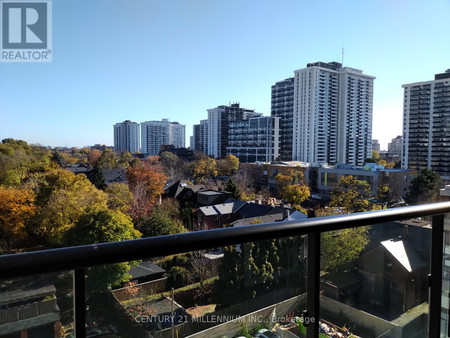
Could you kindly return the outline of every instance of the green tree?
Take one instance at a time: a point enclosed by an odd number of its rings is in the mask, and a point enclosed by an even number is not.
[[[322,233],[321,240],[322,253],[321,260],[321,265],[322,269],[331,272],[339,272],[353,267],[356,260],[358,259],[361,252],[369,242],[368,233],[368,227],[358,227],[356,228],[351,228],[337,231],[333,231]]]
[[[107,186],[105,182],[103,171],[98,162],[95,162],[90,176],[90,180],[95,187],[100,190],[104,190]]]
[[[63,243],[70,246],[112,242],[141,238],[140,232],[134,229],[131,218],[118,211],[102,210],[84,215],[78,220],[75,226],[70,229],[64,234]],[[88,268],[87,271],[86,286],[88,294],[103,293],[107,292],[111,288],[129,280],[130,276],[128,272],[132,264],[128,262],[124,262],[115,264]]]
[[[224,188],[225,190],[226,191],[231,193],[231,197],[237,200],[240,200],[241,196],[241,193],[239,189],[235,183],[234,182],[232,178],[229,178]]]
[[[155,206],[151,213],[149,217],[141,217],[138,228],[142,232],[144,237],[149,237],[165,235],[182,233],[187,232],[179,218],[179,210],[176,204],[170,202],[170,200],[165,200],[161,205]]]
[[[106,149],[97,160],[102,168],[109,169],[116,169],[118,164],[119,160],[117,156],[112,150],[108,149]]]
[[[125,151],[126,152],[122,152],[120,156],[119,163],[123,168],[127,168],[130,166],[134,159],[133,155],[129,152]]]
[[[428,169],[423,169],[417,176],[412,179],[406,197],[406,201],[410,204],[420,204],[434,202],[438,201],[439,197],[439,190],[443,184],[440,175],[436,172],[432,170]]]
[[[330,206],[333,207],[345,208],[347,214],[348,213],[363,212],[369,210],[370,206],[368,199],[369,195],[370,187],[366,182],[362,182],[358,180],[352,174],[347,176],[341,176],[336,184],[333,188],[331,194]]]
[[[369,227],[359,227],[322,233],[321,237],[322,259],[322,269],[331,272],[339,272],[353,267],[358,257],[369,241],[368,232]],[[351,176],[341,176],[332,191],[331,196],[330,207],[342,208],[345,213],[363,212],[373,209],[368,200],[369,196],[369,185],[364,182],[358,181],[355,177]],[[334,211],[322,212],[321,216],[334,214]]]
[[[218,279],[215,283],[214,293],[216,302],[222,307],[231,305],[242,301],[260,296],[289,285],[301,286],[303,275],[305,270],[300,251],[299,239],[287,238],[282,240],[270,240],[246,243],[240,245],[240,252],[238,252],[234,246],[224,247],[224,256],[218,270]]]
[[[35,146],[30,146],[23,141],[16,141],[12,139],[5,139],[0,145],[0,186],[19,188],[29,180],[31,176],[41,173],[48,169],[50,165],[50,160],[51,154],[49,150],[43,147]]]
[[[224,307],[237,303],[241,299],[242,289],[242,266],[239,254],[236,250],[235,246],[227,246],[223,248],[224,254],[222,261],[218,269],[219,278],[215,282],[214,292],[216,301]]]
[[[59,165],[61,167],[63,167],[65,165],[65,161],[62,155],[56,150],[55,150],[52,155],[51,160],[52,161]]]
[[[113,183],[106,188],[105,191],[108,197],[108,208],[112,210],[120,211],[125,214],[129,215],[134,201],[133,196],[129,189],[128,185],[124,183]]]

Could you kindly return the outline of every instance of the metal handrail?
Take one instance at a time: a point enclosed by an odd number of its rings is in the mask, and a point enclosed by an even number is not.
[[[303,235],[356,227],[409,218],[441,214],[450,212],[450,202],[438,203],[342,215],[313,218],[299,221],[278,222],[209,230],[115,242],[52,249],[25,253],[4,255],[0,256],[0,278],[11,278],[35,274],[77,269],[92,266],[144,259],[219,247],[223,246],[267,239]]]
[[[275,238],[304,235],[308,235],[307,315],[320,319],[320,234],[327,231],[344,229],[421,216],[433,216],[432,247],[430,287],[429,337],[439,337],[441,303],[444,220],[443,213],[450,213],[450,202],[432,204],[343,215],[314,218],[298,221],[279,222],[210,230],[116,242],[87,245],[0,256],[0,279],[67,270],[74,270],[74,291],[75,333],[78,338],[86,338],[85,325],[85,267],[158,257],[242,243]],[[319,336],[318,320],[307,327],[307,338],[315,338]]]

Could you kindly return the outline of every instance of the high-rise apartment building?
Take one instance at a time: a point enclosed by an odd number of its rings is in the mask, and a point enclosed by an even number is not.
[[[185,125],[180,124],[177,122],[171,122],[167,119],[163,119],[162,121],[149,121],[141,123],[141,143],[142,153],[149,155],[155,155],[159,154],[162,145],[173,145],[177,148],[181,148],[185,147]]]
[[[403,85],[404,91],[403,130],[402,163],[402,169],[415,169],[420,170],[428,168],[438,172],[444,180],[450,180],[450,151],[449,153],[450,142],[450,69],[444,73],[435,75],[435,79],[430,81],[407,84]]]
[[[267,162],[274,161],[279,155],[279,125],[280,117],[270,117],[255,117],[240,121],[234,121],[229,123],[229,139],[227,149],[227,154],[232,154],[238,157],[241,162],[256,162],[254,161]]]
[[[200,124],[193,125],[193,142],[192,149],[197,150],[205,154],[209,153],[208,152],[207,150],[208,142],[208,120],[202,120],[201,119]]]
[[[235,103],[227,106],[223,105],[212,109],[208,109],[208,118],[207,125],[208,133],[207,137],[208,141],[207,150],[208,155],[210,155],[216,158],[221,158],[226,156],[227,152],[229,129],[229,122],[245,120],[251,117],[261,116],[263,114],[257,113],[253,110],[246,109],[240,107],[239,103]]]
[[[294,99],[294,78],[292,77],[275,83],[271,88],[271,116],[280,117],[280,155],[283,160],[292,160],[293,129]]]
[[[376,150],[375,151],[379,152],[381,151],[381,147],[380,144],[377,139],[372,139],[372,150]]]
[[[306,68],[295,71],[294,84],[293,144],[293,150],[292,159],[312,163],[343,163],[355,165],[363,165],[366,158],[371,156],[373,93],[373,76],[365,75],[361,70],[345,67],[336,62],[325,63],[323,62],[309,63]]]
[[[129,120],[125,120],[124,122],[114,124],[114,150],[117,152],[123,152],[127,151],[131,153],[139,152],[139,124],[135,122]]]
[[[403,138],[402,136],[397,136],[396,138],[392,139],[390,143],[388,143],[388,152],[391,153],[400,155],[401,153],[402,148]]]

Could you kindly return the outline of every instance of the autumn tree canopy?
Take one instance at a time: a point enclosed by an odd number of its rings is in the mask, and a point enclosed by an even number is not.
[[[25,223],[30,217],[34,215],[36,211],[36,207],[34,203],[35,199],[35,196],[33,192],[29,190],[11,189],[5,189],[0,187],[0,237],[5,241],[6,247],[9,251],[12,243],[16,240],[22,239],[26,236]]]
[[[285,175],[280,173],[275,177],[277,184],[278,189],[280,194],[283,199],[293,204],[294,208],[301,210],[300,204],[306,200],[310,197],[310,190],[305,181],[303,172],[299,171],[290,171],[289,175]]]
[[[99,190],[87,179],[85,175],[76,175],[64,169],[53,169],[46,173],[37,186],[37,195],[36,202],[39,207],[40,211],[33,220],[32,232],[43,236],[51,243],[60,245],[63,234],[77,223],[77,222],[84,214],[107,209],[107,196],[104,192]]]
[[[195,161],[190,164],[191,170],[191,174],[197,182],[203,182],[207,179],[217,177],[218,173],[216,160],[204,154],[200,154]]]
[[[235,156],[231,154],[228,154],[224,159],[220,159],[216,161],[218,173],[218,175],[223,176],[230,176],[236,173],[239,168],[239,159]]]
[[[351,175],[346,176],[341,176],[336,184],[333,188],[331,193],[331,197],[330,206],[335,207],[345,208],[346,213],[351,213],[368,211],[370,209],[370,205],[368,200],[370,191],[370,186],[365,182],[360,181]]]
[[[106,188],[105,191],[108,197],[108,208],[112,210],[120,211],[125,214],[129,215],[134,202],[133,196],[129,189],[128,185],[124,183],[113,183]]]
[[[134,198],[133,213],[133,217],[136,219],[140,217],[149,215],[150,211],[157,200],[164,192],[164,188],[167,178],[162,169],[159,165],[147,163],[143,163],[129,168],[126,175],[129,183],[129,186]]]

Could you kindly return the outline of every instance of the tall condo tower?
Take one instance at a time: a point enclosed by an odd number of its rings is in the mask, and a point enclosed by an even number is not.
[[[294,78],[292,77],[275,83],[271,88],[271,116],[280,118],[279,122],[280,136],[280,155],[282,159],[290,161],[292,158],[293,132],[294,96]]]
[[[131,153],[135,153],[139,151],[139,124],[135,122],[129,120],[125,120],[124,122],[114,124],[114,150],[117,152],[123,152],[127,151]]]
[[[293,136],[292,159],[300,161],[315,163],[343,163],[355,165],[363,165],[366,158],[371,157],[372,125],[373,99],[373,81],[375,77],[363,74],[362,70],[346,67],[342,67],[342,63],[334,62],[326,63],[322,62],[308,63],[306,68],[295,71],[294,82]]]
[[[185,147],[185,125],[180,124],[177,122],[171,122],[167,119],[162,119],[162,121],[149,121],[141,123],[141,143],[142,153],[149,155],[155,155],[159,154],[162,145],[173,145],[177,148],[181,148]]]
[[[227,105],[222,105],[212,109],[208,109],[208,118],[207,125],[208,133],[207,138],[208,144],[207,146],[208,154],[216,158],[221,158],[227,156],[227,151],[229,136],[229,124],[232,122],[246,120],[252,117],[257,117],[263,115],[252,110],[246,109],[240,107],[239,103]]]
[[[420,170],[428,168],[438,172],[444,180],[450,180],[450,154],[449,150],[450,142],[450,69],[444,73],[435,75],[435,79],[430,81],[407,84],[403,84],[404,92],[403,129],[402,162],[402,169],[415,169]]]

